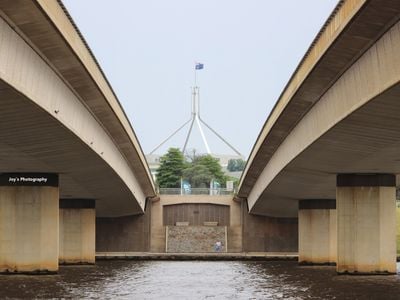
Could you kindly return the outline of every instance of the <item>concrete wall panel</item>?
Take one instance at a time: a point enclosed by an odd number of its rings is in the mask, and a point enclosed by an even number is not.
[[[305,209],[303,210],[299,210],[299,263],[304,264],[332,264],[336,262],[336,246],[337,248],[336,239],[336,209]]]
[[[396,220],[395,197],[395,187],[386,187],[372,186],[362,187],[337,187],[337,224],[338,228],[337,239],[338,246],[337,261],[337,271],[340,273],[396,273]]]
[[[164,205],[163,210],[163,225],[166,226],[170,225],[174,226],[178,222],[189,222],[189,225],[192,226],[202,225],[206,222],[218,222],[218,226],[229,226],[230,222],[230,207],[227,205],[221,205],[209,203],[181,203],[183,204]]]
[[[298,252],[298,218],[276,218],[264,216],[260,216],[248,214],[247,209],[243,209],[243,251],[248,252]]]
[[[0,188],[0,272],[58,272],[59,244],[59,193],[57,187],[29,187],[25,186],[13,187],[8,187],[4,186]]]
[[[95,209],[66,209],[64,208],[59,210],[60,220],[60,251],[59,262],[62,264],[95,264],[95,221],[96,223]]]
[[[113,218],[96,218],[96,252],[146,252],[150,250],[150,224],[151,212],[148,204],[148,206],[145,214]]]

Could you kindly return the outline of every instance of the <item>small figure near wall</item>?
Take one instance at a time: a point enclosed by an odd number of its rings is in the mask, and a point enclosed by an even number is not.
[[[214,246],[215,252],[221,252],[222,248],[222,243],[219,241],[217,241]]]

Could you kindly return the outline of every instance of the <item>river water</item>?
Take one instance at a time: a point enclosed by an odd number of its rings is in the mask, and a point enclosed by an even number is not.
[[[56,298],[79,299],[400,299],[400,275],[382,276],[360,276],[336,275],[334,267],[312,267],[298,266],[296,262],[245,262],[163,261],[100,261],[94,266],[68,266],[60,267],[59,275],[0,275],[0,298]]]

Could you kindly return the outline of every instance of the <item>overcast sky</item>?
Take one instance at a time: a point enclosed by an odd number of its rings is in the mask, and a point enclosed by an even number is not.
[[[265,121],[287,82],[319,30],[337,4],[338,0],[278,0],[167,0],[62,0],[66,6],[99,62],[128,116],[145,153],[148,153],[177,128],[191,118],[190,89],[193,85],[195,61],[203,63],[205,69],[198,71],[198,83],[201,93],[201,114],[203,119],[244,155],[248,156]],[[234,154],[205,127],[205,133],[213,153]],[[183,131],[157,152],[162,154],[170,147],[182,147],[189,127]],[[206,152],[198,131],[195,127],[188,148],[196,148],[200,152]]]

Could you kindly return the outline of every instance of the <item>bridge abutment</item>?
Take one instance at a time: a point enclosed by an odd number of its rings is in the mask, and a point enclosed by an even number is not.
[[[96,221],[95,200],[89,199],[60,199],[60,205],[59,216],[60,220],[59,261],[60,264],[95,264],[95,225]]]
[[[259,252],[296,253],[298,250],[298,218],[282,218],[249,214],[247,208],[243,208],[242,216],[243,224],[243,252]]]
[[[108,218],[102,217],[96,218],[96,252],[100,253],[125,252],[148,252],[150,247],[150,220],[152,211],[151,210],[151,200],[147,200],[148,203],[144,214]]]
[[[396,179],[395,175],[389,174],[368,174],[364,175],[352,174],[337,175],[337,233],[338,245],[337,268],[337,273],[364,274],[389,274],[396,273],[396,206],[395,202],[396,184]]]
[[[53,273],[58,271],[59,242],[59,198],[58,175],[37,173],[37,174],[26,173],[26,174],[7,173],[0,175],[0,273]]]
[[[336,201],[331,199],[299,200],[299,264],[308,265],[332,265],[336,263],[336,249],[337,245],[336,232]]]

